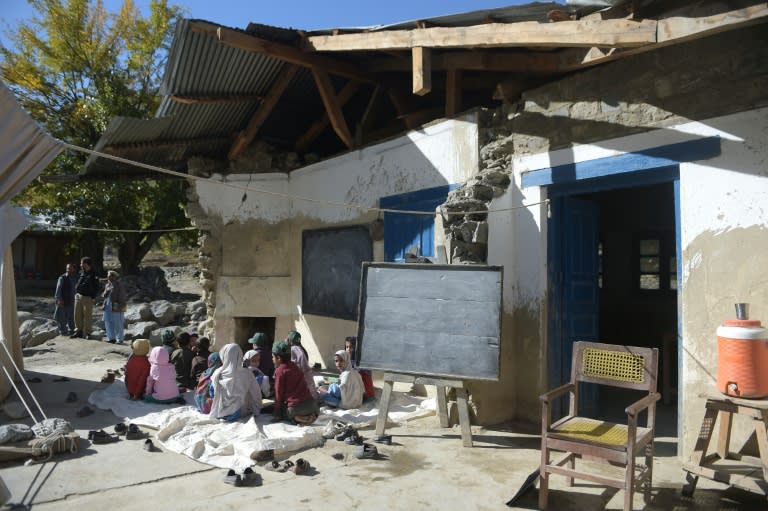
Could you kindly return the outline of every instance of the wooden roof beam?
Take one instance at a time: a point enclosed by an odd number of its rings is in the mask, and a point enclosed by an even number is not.
[[[768,22],[768,1],[744,8],[712,15],[693,18],[673,17],[658,21],[658,40],[657,44],[635,48],[603,48],[573,49],[565,50],[559,53],[561,71],[569,71],[596,65],[668,46],[693,40],[728,31]]]
[[[317,67],[313,67],[312,72],[331,124],[336,133],[346,146],[350,149],[354,147],[354,142],[345,119],[343,113],[339,99],[336,95],[328,73],[324,69]]]
[[[261,127],[275,107],[284,92],[299,69],[299,65],[289,64],[284,67],[273,84],[264,100],[258,108],[256,112],[249,122],[245,129],[239,133],[228,154],[228,160],[235,160],[250,144],[253,140]]]
[[[552,73],[561,71],[562,61],[556,52],[530,52],[488,51],[477,50],[473,51],[461,51],[438,53],[433,52],[431,59],[431,66],[433,71],[444,71],[450,69],[461,69],[471,71],[530,72]],[[367,69],[371,72],[411,71],[412,66],[410,61],[405,58],[382,58],[371,60]]]
[[[635,47],[656,43],[657,22],[653,20],[636,21],[623,19],[565,21],[557,23],[522,22],[505,24],[497,23],[460,27],[438,27],[409,30],[385,30],[367,33],[311,36],[307,38],[307,46],[314,51],[368,51],[405,50],[417,47],[429,47],[434,49],[451,48],[532,47]]]
[[[171,95],[170,99],[178,103],[185,104],[225,104],[247,102],[255,102],[264,100],[264,96],[260,95],[243,95],[221,96],[191,96]]]
[[[327,110],[318,120],[314,122],[306,132],[299,137],[295,144],[295,150],[300,153],[305,153],[311,144],[327,127],[331,123]],[[340,107],[344,106],[358,90],[360,85],[359,82],[349,81],[342,89],[337,97],[337,101]]]
[[[416,47],[412,49],[412,76],[413,84],[412,89],[414,94],[422,96],[427,94],[432,90],[431,69],[431,48]]]
[[[219,42],[228,46],[246,51],[263,54],[289,63],[310,68],[314,66],[319,66],[329,73],[358,81],[375,83],[379,82],[376,78],[352,65],[324,56],[307,53],[295,47],[267,40],[239,31],[203,21],[190,21],[190,27],[193,32],[203,33],[217,38]],[[340,35],[336,37],[344,37]]]

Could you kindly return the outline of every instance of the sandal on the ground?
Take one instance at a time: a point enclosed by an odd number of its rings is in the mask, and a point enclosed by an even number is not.
[[[337,441],[343,441],[350,436],[356,433],[356,430],[350,425],[349,425],[345,427],[345,428],[342,432],[335,437]]]
[[[236,473],[233,469],[229,469],[224,478],[224,483],[232,485],[238,487],[242,485],[242,480],[240,475]]]
[[[153,443],[151,439],[146,439],[143,445],[143,449],[149,452],[153,452],[157,450]]]
[[[342,434],[347,426],[346,423],[338,421],[332,421],[327,424],[324,431],[322,436],[326,439],[334,438],[338,435]]]
[[[363,443],[363,437],[361,436],[355,431],[352,435],[348,436],[344,441],[346,444],[351,445],[362,445]]]
[[[393,444],[392,443],[392,435],[377,435],[372,438],[373,442],[389,445]]]
[[[281,467],[281,465],[278,461],[274,460],[268,464],[264,467],[268,470],[273,471],[280,471]]]
[[[116,442],[120,439],[115,436],[109,434],[102,430],[94,431],[96,430],[91,430],[88,434],[88,439],[94,444],[106,444]]]
[[[124,423],[119,423],[114,426],[114,430],[117,435],[122,435],[126,434],[127,430],[128,429],[126,424]]]
[[[147,438],[148,434],[140,430],[140,428],[134,424],[129,424],[127,428],[126,437],[127,440],[137,440]]]
[[[277,470],[280,472],[285,472],[292,469],[293,466],[294,468],[294,463],[290,460],[286,460],[282,466]]]
[[[254,472],[251,467],[248,467],[243,471],[241,479],[243,484],[247,486],[261,486],[262,482],[262,479],[259,473]]]
[[[310,468],[310,463],[306,460],[302,458],[298,458],[295,465],[292,470],[296,475],[307,474]]]
[[[251,460],[258,462],[270,461],[274,459],[274,449],[267,449],[269,450],[255,451],[250,455]]]
[[[76,412],[77,416],[82,418],[93,414],[94,412],[90,407],[86,406],[85,406]]]
[[[359,459],[370,459],[376,457],[378,454],[378,449],[373,445],[368,443],[364,443],[355,450],[355,457]]]

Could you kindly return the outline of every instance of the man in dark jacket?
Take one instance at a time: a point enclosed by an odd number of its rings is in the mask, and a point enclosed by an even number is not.
[[[80,337],[88,338],[92,330],[92,317],[94,300],[98,293],[99,289],[98,277],[93,269],[92,261],[90,257],[83,257],[81,260],[81,269],[77,283],[75,287],[74,320],[76,331],[69,337],[74,338]]]
[[[54,314],[54,319],[58,322],[61,335],[69,335],[75,333],[74,314],[74,310],[75,288],[78,280],[75,265],[68,262],[66,266],[66,272],[59,277],[56,284],[55,297],[56,304]]]

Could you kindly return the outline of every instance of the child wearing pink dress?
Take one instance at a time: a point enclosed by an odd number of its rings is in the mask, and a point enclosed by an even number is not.
[[[169,354],[167,350],[161,346],[153,348],[149,357],[150,367],[149,376],[147,377],[145,393],[145,402],[151,403],[166,404],[176,403],[184,401],[179,392],[176,381],[176,371],[174,366],[169,363]]]

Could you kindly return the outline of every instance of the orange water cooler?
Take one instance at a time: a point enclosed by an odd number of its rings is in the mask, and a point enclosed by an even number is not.
[[[737,316],[741,319],[727,320],[717,329],[718,355],[717,386],[719,391],[729,396],[754,399],[768,397],[768,331],[762,326],[760,321],[747,319],[746,304],[737,304]]]

